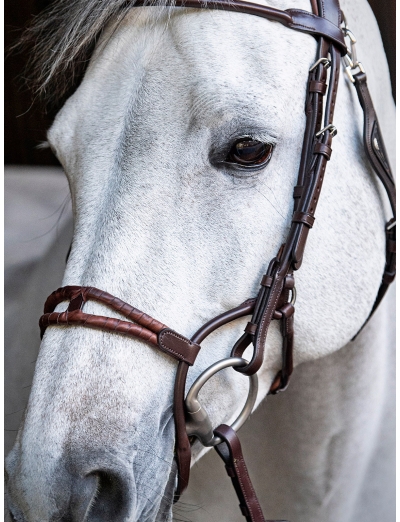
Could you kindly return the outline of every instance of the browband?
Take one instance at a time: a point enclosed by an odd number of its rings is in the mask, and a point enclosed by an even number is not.
[[[230,11],[258,16],[269,20],[278,22],[292,29],[319,37],[323,36],[327,40],[335,44],[343,57],[347,54],[347,49],[343,34],[339,26],[342,20],[341,10],[338,10],[337,20],[333,22],[304,10],[294,9],[281,10],[266,6],[241,0],[231,0],[227,1],[221,0],[204,1],[200,0],[168,0],[162,4],[166,6],[202,9],[208,9]],[[143,0],[139,0],[131,7],[149,6],[153,5]]]

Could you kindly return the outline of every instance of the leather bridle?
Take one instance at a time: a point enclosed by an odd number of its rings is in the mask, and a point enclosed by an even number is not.
[[[252,314],[243,334],[233,347],[231,355],[235,370],[248,376],[254,376],[262,365],[267,332],[273,319],[281,321],[282,343],[282,367],[274,379],[269,393],[274,394],[286,388],[293,369],[293,354],[295,283],[293,273],[300,268],[308,234],[312,227],[327,164],[332,154],[331,144],[336,132],[333,121],[341,58],[345,61],[346,71],[357,92],[364,115],[364,148],[370,164],[386,190],[394,217],[386,224],[386,261],[380,289],[367,321],[378,306],[395,275],[395,187],[376,115],[367,85],[367,78],[361,63],[357,61],[354,36],[348,28],[337,0],[311,0],[313,13],[297,9],[280,10],[239,0],[215,0],[209,3],[198,0],[168,0],[167,5],[179,7],[217,9],[250,14],[280,23],[292,29],[310,34],[318,40],[316,63],[310,68],[305,101],[306,124],[297,183],[293,190],[294,206],[290,230],[286,240],[269,264],[266,274],[262,278],[257,296],[210,320],[189,339],[112,295],[92,287],[68,286],[53,292],[46,301],[44,313],[40,320],[41,336],[49,325],[77,325],[115,332],[146,341],[178,361],[174,393],[174,414],[176,433],[176,456],[178,472],[177,500],[188,485],[191,451],[187,430],[209,445],[219,442],[215,448],[224,461],[238,496],[243,516],[250,522],[264,522],[264,517],[250,480],[235,430],[223,424],[212,432],[209,444],[200,435],[204,430],[200,424],[209,420],[204,410],[190,411],[185,407],[184,394],[188,367],[194,364],[202,342],[212,332],[235,319]],[[84,313],[83,306],[89,300],[96,300],[121,314],[128,320],[124,320]],[[253,344],[253,354],[250,362],[241,359],[245,349]],[[69,300],[68,310],[54,313],[56,305]],[[345,37],[350,37],[351,49],[346,46]],[[140,0],[131,7],[148,5]]]

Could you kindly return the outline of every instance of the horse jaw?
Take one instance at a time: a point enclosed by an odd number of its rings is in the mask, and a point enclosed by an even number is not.
[[[283,241],[289,224],[304,127],[304,96],[308,70],[315,57],[315,40],[270,22],[231,13],[178,11],[167,20],[152,21],[151,9],[132,12],[95,56],[82,84],[58,115],[48,137],[69,177],[75,213],[75,236],[63,283],[89,285],[104,289],[152,315],[188,337],[206,320],[256,294],[261,275]],[[42,345],[25,421],[8,462],[10,496],[25,516],[43,520],[70,513],[76,478],[97,475],[110,478],[122,509],[114,519],[153,521],[160,509],[173,460],[174,431],[171,406],[176,363],[145,344],[91,330],[72,328],[49,328]],[[296,278],[298,290],[296,364],[331,353],[347,343],[367,317],[376,293],[384,263],[384,240],[380,204],[354,144],[359,142],[361,123],[343,79],[339,87],[336,122],[340,130],[302,268]],[[255,175],[245,176],[217,167],[213,161],[238,136],[249,135],[276,145],[269,167]],[[228,371],[216,377],[204,390],[204,402],[215,424],[232,421],[242,406],[247,385],[243,377]],[[213,362],[226,356],[244,328],[241,320],[210,336],[189,376],[189,383]],[[263,399],[280,364],[280,333],[274,324],[269,335],[258,403]],[[93,509],[112,506],[112,487],[102,486]],[[89,302],[84,311],[117,316],[98,304]],[[360,273],[366,245],[374,243],[367,270]],[[353,168],[350,188],[347,180],[349,162]],[[50,484],[57,485],[56,496],[49,495]]]

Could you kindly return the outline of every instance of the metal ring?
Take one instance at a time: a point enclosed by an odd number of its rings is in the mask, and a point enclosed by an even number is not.
[[[208,380],[215,374],[221,370],[228,367],[236,367],[248,365],[248,361],[239,357],[231,357],[219,361],[213,364],[200,375],[193,384],[190,389],[185,400],[186,410],[187,414],[186,429],[188,436],[193,436],[199,439],[204,446],[214,446],[222,442],[220,438],[215,436],[211,422],[207,412],[198,399],[198,395],[201,389]],[[237,419],[232,423],[231,428],[237,431],[244,423],[252,412],[257,397],[258,387],[258,379],[256,374],[249,377],[250,381],[249,393],[245,404]]]
[[[353,32],[346,26],[346,27],[341,30],[344,32],[345,36],[349,37],[350,41],[352,44],[356,44],[357,42],[357,40]]]
[[[344,57],[343,55],[343,60],[345,64],[346,67],[354,68],[354,64],[352,60],[351,56],[348,52]]]
[[[349,64],[345,67],[346,75],[347,73],[348,77],[353,84],[355,83],[355,80],[353,76],[352,71],[358,67],[360,71],[360,72],[365,73],[365,70],[361,62],[354,62],[354,63],[350,60]]]

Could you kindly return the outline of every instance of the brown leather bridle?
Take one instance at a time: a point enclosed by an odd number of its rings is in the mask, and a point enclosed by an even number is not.
[[[276,393],[286,388],[293,369],[294,301],[295,285],[293,272],[300,268],[308,234],[312,226],[327,163],[332,153],[331,144],[336,132],[333,120],[340,68],[341,56],[345,59],[347,72],[356,89],[364,115],[364,148],[371,165],[386,190],[394,217],[386,224],[386,264],[379,291],[367,321],[378,306],[395,275],[395,187],[376,115],[367,85],[366,76],[361,63],[356,60],[353,36],[347,26],[337,0],[311,0],[312,13],[297,9],[280,10],[239,0],[215,0],[209,3],[198,0],[168,0],[166,4],[177,7],[219,9],[250,14],[278,22],[292,29],[310,34],[317,39],[318,47],[315,64],[310,68],[305,101],[306,124],[297,183],[293,190],[294,206],[290,231],[285,242],[271,261],[260,283],[261,287],[257,296],[210,320],[189,339],[172,330],[160,322],[108,293],[91,287],[67,286],[52,293],[46,301],[44,313],[40,320],[41,336],[49,325],[77,325],[96,328],[109,332],[115,332],[146,341],[178,361],[174,393],[174,415],[176,431],[176,458],[178,466],[178,483],[176,498],[186,489],[189,477],[191,450],[186,428],[184,394],[188,367],[194,364],[202,341],[216,329],[238,318],[252,314],[243,334],[232,349],[231,357],[241,357],[248,346],[253,343],[253,354],[249,363],[234,368],[247,376],[255,375],[262,365],[267,332],[273,319],[281,321],[282,343],[282,367],[274,379],[269,393]],[[224,461],[238,496],[243,516],[250,522],[264,522],[264,516],[250,480],[236,433],[229,426],[221,425],[213,432],[224,441],[215,448]],[[83,306],[89,300],[96,300],[123,315],[127,320],[84,313]],[[69,301],[68,309],[63,312],[54,312],[56,306],[63,301]],[[346,47],[345,36],[351,37],[351,52]],[[139,0],[132,7],[148,5]],[[329,78],[326,70],[330,67],[331,71]]]

